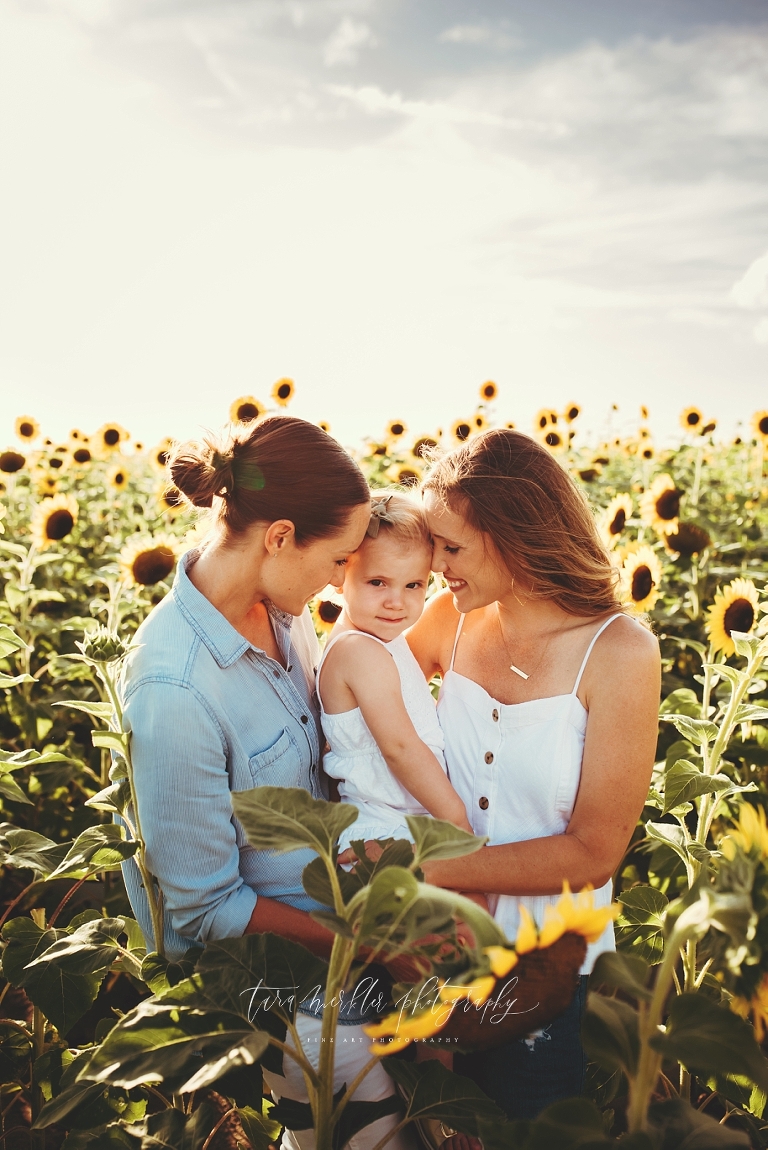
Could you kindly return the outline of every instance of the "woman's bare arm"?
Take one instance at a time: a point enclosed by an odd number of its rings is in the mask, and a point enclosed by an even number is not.
[[[335,935],[313,920],[308,913],[267,897],[259,896],[244,934],[265,933],[273,933],[293,942],[299,943],[319,957],[329,959]]]
[[[629,621],[612,624],[616,631],[609,643],[597,643],[585,674],[585,691],[589,712],[580,787],[571,820],[564,834],[485,848],[461,859],[425,864],[427,881],[449,888],[495,893],[529,895],[560,893],[565,878],[576,891],[586,885],[601,886],[611,877],[622,857],[647,795],[657,741],[660,667],[657,641],[649,632]]]
[[[427,604],[421,617],[407,632],[406,639],[428,682],[438,673],[443,673],[448,664],[460,616],[453,605],[453,595],[446,589],[432,597]]]

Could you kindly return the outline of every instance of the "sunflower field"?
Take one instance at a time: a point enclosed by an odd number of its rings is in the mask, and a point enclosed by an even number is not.
[[[319,855],[305,872],[306,889],[336,910],[327,920],[338,936],[330,968],[299,947],[264,934],[193,949],[178,963],[147,952],[122,885],[121,862],[135,856],[148,891],[155,888],[145,863],[132,786],[129,732],[123,730],[117,688],[120,665],[138,625],[170,589],[178,556],[206,536],[206,522],[193,516],[165,472],[171,438],[146,449],[114,422],[52,442],[31,415],[16,420],[16,442],[0,452],[0,927],[0,1148],[47,1150],[267,1148],[280,1142],[281,1129],[315,1126],[318,1150],[334,1150],[379,1114],[331,1093],[322,1063],[311,1107],[277,1105],[264,1096],[257,1064],[273,1065],[294,1018],[266,1005],[258,1027],[239,1007],[231,969],[248,970],[249,986],[289,968],[299,985],[344,986],[361,934],[359,907],[394,876],[412,892],[413,920],[398,920],[401,934],[362,940],[380,954],[390,942],[403,950],[426,934],[420,858],[457,856],[476,848],[447,824],[415,827],[416,855],[390,842],[380,863],[349,876],[335,867],[340,808],[292,791],[238,795],[237,812],[253,846],[287,849],[288,803]],[[439,1128],[482,1136],[486,1150],[622,1146],[627,1150],[703,1150],[710,1147],[768,1147],[768,608],[768,411],[756,412],[744,436],[726,442],[699,409],[686,408],[674,448],[655,448],[642,408],[634,434],[582,443],[579,404],[539,412],[530,432],[558,457],[584,491],[611,556],[626,607],[646,619],[660,640],[664,671],[657,759],[647,803],[615,880],[618,953],[601,957],[592,976],[582,1038],[590,1060],[586,1097],[556,1104],[535,1121],[510,1122],[469,1082],[435,1062],[412,1061],[413,1044],[453,1024],[420,1015],[403,1031],[384,1020],[371,1029],[372,1057],[381,1057],[399,1088],[399,1129],[411,1123],[428,1145],[440,1145]],[[441,1000],[481,1005],[510,970],[543,963],[556,982],[558,956],[600,931],[589,895],[565,893],[550,921],[524,924],[516,941],[500,937],[491,919],[449,892],[428,905],[449,936],[458,913],[474,927],[476,948],[424,953],[456,982]],[[472,415],[430,432],[394,419],[356,455],[372,487],[417,487],[433,453],[500,424],[497,384],[484,382]],[[266,401],[247,395],[232,402],[228,420],[246,424],[291,403],[295,383],[281,378]],[[341,605],[331,593],[310,605],[320,637],[332,627]],[[264,842],[264,808],[274,816]]]

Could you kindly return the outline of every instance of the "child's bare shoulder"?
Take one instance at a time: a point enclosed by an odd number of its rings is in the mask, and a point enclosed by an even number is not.
[[[390,653],[382,642],[364,632],[358,631],[343,632],[326,655],[324,667],[330,665],[331,674],[342,673],[345,677],[366,674],[386,675],[394,670],[394,662]]]

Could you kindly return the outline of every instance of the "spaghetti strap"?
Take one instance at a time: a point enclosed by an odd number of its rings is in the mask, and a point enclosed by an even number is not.
[[[617,613],[607,619],[599,628],[593,637],[586,651],[571,694],[576,695],[585,669],[592,650],[597,640],[604,630],[616,619],[622,617],[622,613]]]
[[[360,635],[375,641],[386,648],[388,644],[377,637],[366,632],[354,630],[342,631],[326,642],[316,673],[315,686],[317,697],[321,707],[324,710],[321,697],[319,684],[321,671],[325,660],[331,648],[340,640],[349,635]]]
[[[460,614],[460,615],[457,627],[448,671],[452,671],[454,667],[455,656],[458,643],[465,618],[465,614]]]

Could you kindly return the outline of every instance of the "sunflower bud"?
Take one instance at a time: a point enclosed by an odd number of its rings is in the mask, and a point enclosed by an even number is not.
[[[92,661],[104,663],[113,662],[123,657],[127,653],[128,645],[120,636],[103,626],[99,626],[96,630],[86,633],[82,642],[77,644],[84,656]]]

